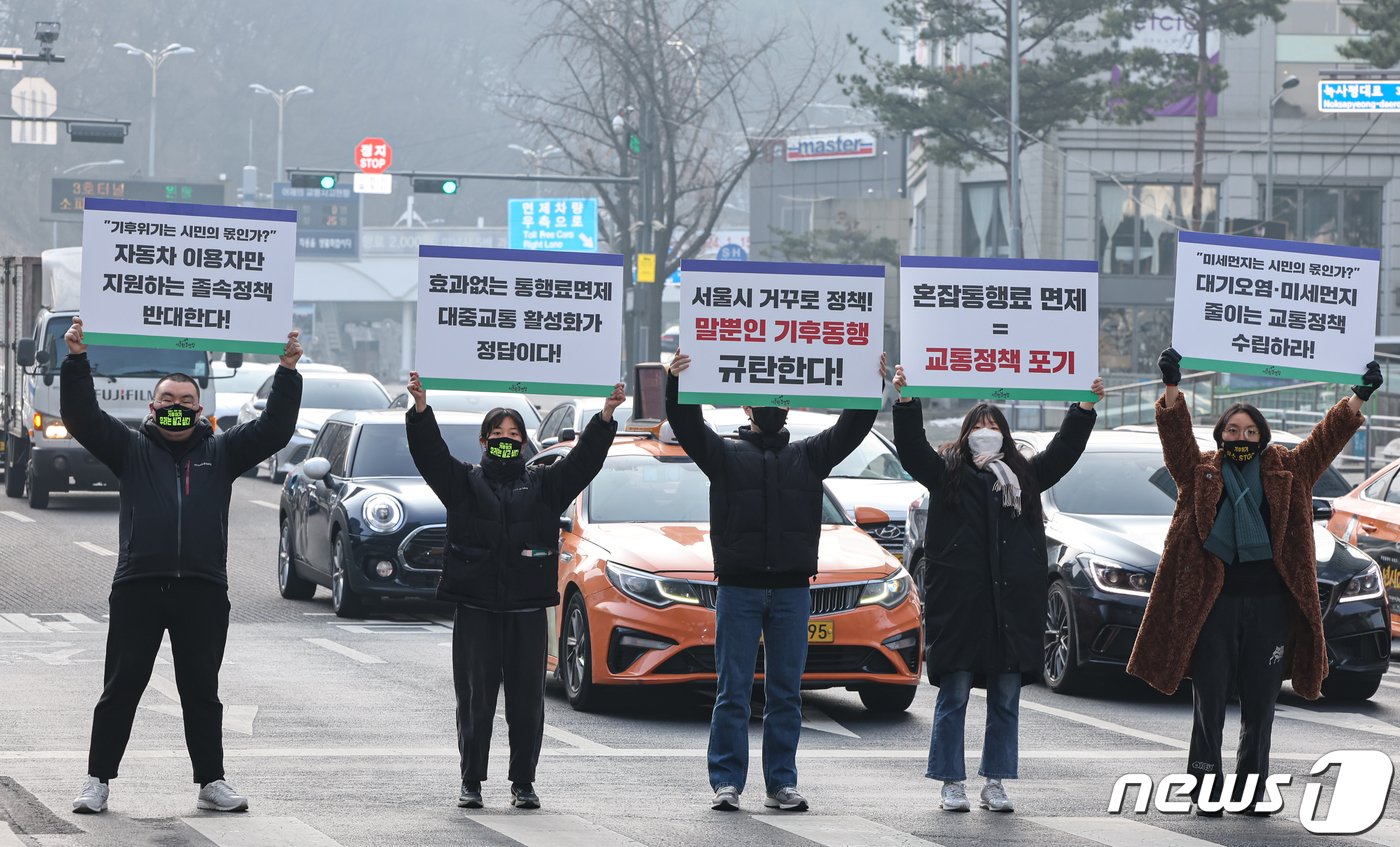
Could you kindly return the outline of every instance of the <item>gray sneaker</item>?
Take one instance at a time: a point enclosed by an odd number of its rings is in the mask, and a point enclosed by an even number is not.
[[[711,809],[723,811],[737,811],[739,807],[739,791],[735,786],[725,785],[717,789],[711,804]]]
[[[970,810],[970,805],[966,795],[964,783],[960,781],[943,782],[940,807],[946,811],[966,812]]]
[[[988,779],[981,792],[979,807],[995,812],[1014,812],[1014,806],[1007,794],[1000,779]]]
[[[788,811],[804,812],[809,810],[808,801],[792,786],[785,786],[777,791],[766,795],[764,802],[765,807]]]
[[[99,778],[92,776],[87,776],[79,795],[72,801],[72,808],[75,813],[86,814],[102,813],[106,810],[110,790],[108,785],[102,783]]]
[[[201,788],[198,795],[197,809],[230,812],[239,811],[246,811],[249,806],[247,798],[239,794],[225,780],[216,780]]]

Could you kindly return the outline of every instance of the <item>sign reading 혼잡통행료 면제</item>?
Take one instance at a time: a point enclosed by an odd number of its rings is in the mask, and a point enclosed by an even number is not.
[[[905,396],[1004,400],[1023,399],[1080,401],[1097,399],[1089,388],[1098,374],[1098,269],[1095,261],[1036,260],[907,256],[900,260],[900,358],[908,381]]]
[[[880,266],[696,260],[682,260],[679,349],[692,358],[692,365],[679,377],[681,402],[829,408],[880,408],[883,386],[878,372],[883,343],[885,269]]]
[[[425,388],[594,396],[608,396],[620,376],[622,347],[622,255],[421,245],[419,249],[419,275],[416,367]]]
[[[1374,355],[1380,252],[1373,249],[1181,231],[1178,240],[1172,346],[1182,355],[1185,367],[1276,377],[1352,382]]]
[[[287,210],[244,208],[89,197],[83,213],[81,308],[86,320],[85,338],[88,342],[118,346],[174,348],[278,354],[283,350],[291,325],[297,213]]]

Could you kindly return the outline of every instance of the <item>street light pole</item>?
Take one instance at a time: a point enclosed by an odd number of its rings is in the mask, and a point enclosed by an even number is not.
[[[195,53],[194,49],[174,42],[161,50],[149,51],[142,50],[124,42],[118,42],[113,47],[125,50],[129,54],[143,57],[148,63],[151,69],[151,90],[150,101],[151,121],[149,133],[147,178],[155,178],[155,144],[157,124],[157,83],[159,66],[170,56]]]
[[[1008,156],[1009,160],[1008,189],[1010,228],[1008,235],[1010,243],[1010,254],[1012,258],[1022,258],[1022,226],[1020,204],[1020,139],[1019,51],[1020,47],[1019,18],[1020,7],[1019,0],[1009,0],[1008,10],[1009,108],[1009,133]]]
[[[278,122],[277,127],[277,147],[276,170],[274,177],[274,182],[283,177],[284,107],[287,101],[299,94],[309,95],[315,92],[310,86],[300,85],[290,89],[280,90],[274,90],[260,84],[250,84],[250,89],[256,93],[270,95],[274,100],[277,107]]]
[[[535,149],[527,148],[521,145],[512,143],[506,146],[511,149],[521,153],[529,165],[533,176],[538,177],[542,169],[542,160],[562,152],[560,148],[554,145],[548,145],[541,149]],[[536,180],[533,187],[537,198],[541,190],[540,182]]]
[[[1263,214],[1259,215],[1261,222],[1270,222],[1274,217],[1273,188],[1275,171],[1274,140],[1274,118],[1275,106],[1282,97],[1284,92],[1299,85],[1300,80],[1296,76],[1289,74],[1285,79],[1270,101],[1269,107],[1266,150],[1267,168]]]

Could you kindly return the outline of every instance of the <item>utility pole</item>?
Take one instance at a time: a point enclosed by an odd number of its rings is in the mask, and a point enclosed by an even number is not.
[[[1010,220],[1009,251],[1012,258],[1023,258],[1021,209],[1020,204],[1020,186],[1021,180],[1019,156],[1020,152],[1019,127],[1020,109],[1019,86],[1019,54],[1020,44],[1019,21],[1019,0],[1009,0],[1008,6],[1009,100],[1009,138],[1008,209]]]

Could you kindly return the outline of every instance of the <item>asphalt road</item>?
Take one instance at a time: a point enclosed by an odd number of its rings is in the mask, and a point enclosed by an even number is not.
[[[1356,706],[1306,702],[1285,689],[1274,731],[1274,771],[1293,775],[1283,814],[1266,819],[1231,816],[1215,820],[1159,813],[1112,815],[1105,812],[1114,782],[1125,773],[1144,772],[1155,778],[1184,770],[1191,717],[1189,693],[1167,699],[1137,687],[1116,686],[1087,698],[1057,696],[1038,686],[1024,689],[1021,716],[1021,779],[1007,784],[1018,809],[1013,815],[943,813],[937,809],[937,784],[923,778],[935,691],[924,685],[911,711],[898,719],[871,718],[849,692],[809,692],[799,765],[801,787],[813,803],[807,815],[763,810],[757,722],[749,787],[740,814],[712,812],[704,765],[709,704],[698,693],[638,691],[616,714],[576,714],[552,686],[547,706],[548,731],[537,786],[545,807],[536,813],[512,810],[504,777],[505,727],[499,724],[484,811],[456,809],[457,766],[450,671],[450,615],[440,606],[399,603],[357,623],[334,618],[324,589],[311,602],[282,601],[275,589],[276,488],[264,478],[237,482],[230,519],[233,622],[222,681],[229,780],[252,800],[245,816],[196,812],[167,646],[145,697],[107,815],[78,817],[67,811],[84,775],[91,710],[100,691],[106,604],[117,536],[116,498],[108,495],[55,495],[50,510],[34,513],[20,500],[0,501],[0,847],[22,845],[220,845],[224,847],[418,845],[676,846],[727,844],[913,846],[991,844],[1060,845],[1281,845],[1327,843],[1400,845],[1400,787],[1392,783],[1386,817],[1363,838],[1312,836],[1298,820],[1304,783],[1333,784],[1336,775],[1307,776],[1317,757],[1338,749],[1379,749],[1400,760],[1400,672],[1393,672],[1372,702]],[[985,712],[979,697],[968,709],[969,771],[975,773]]]

